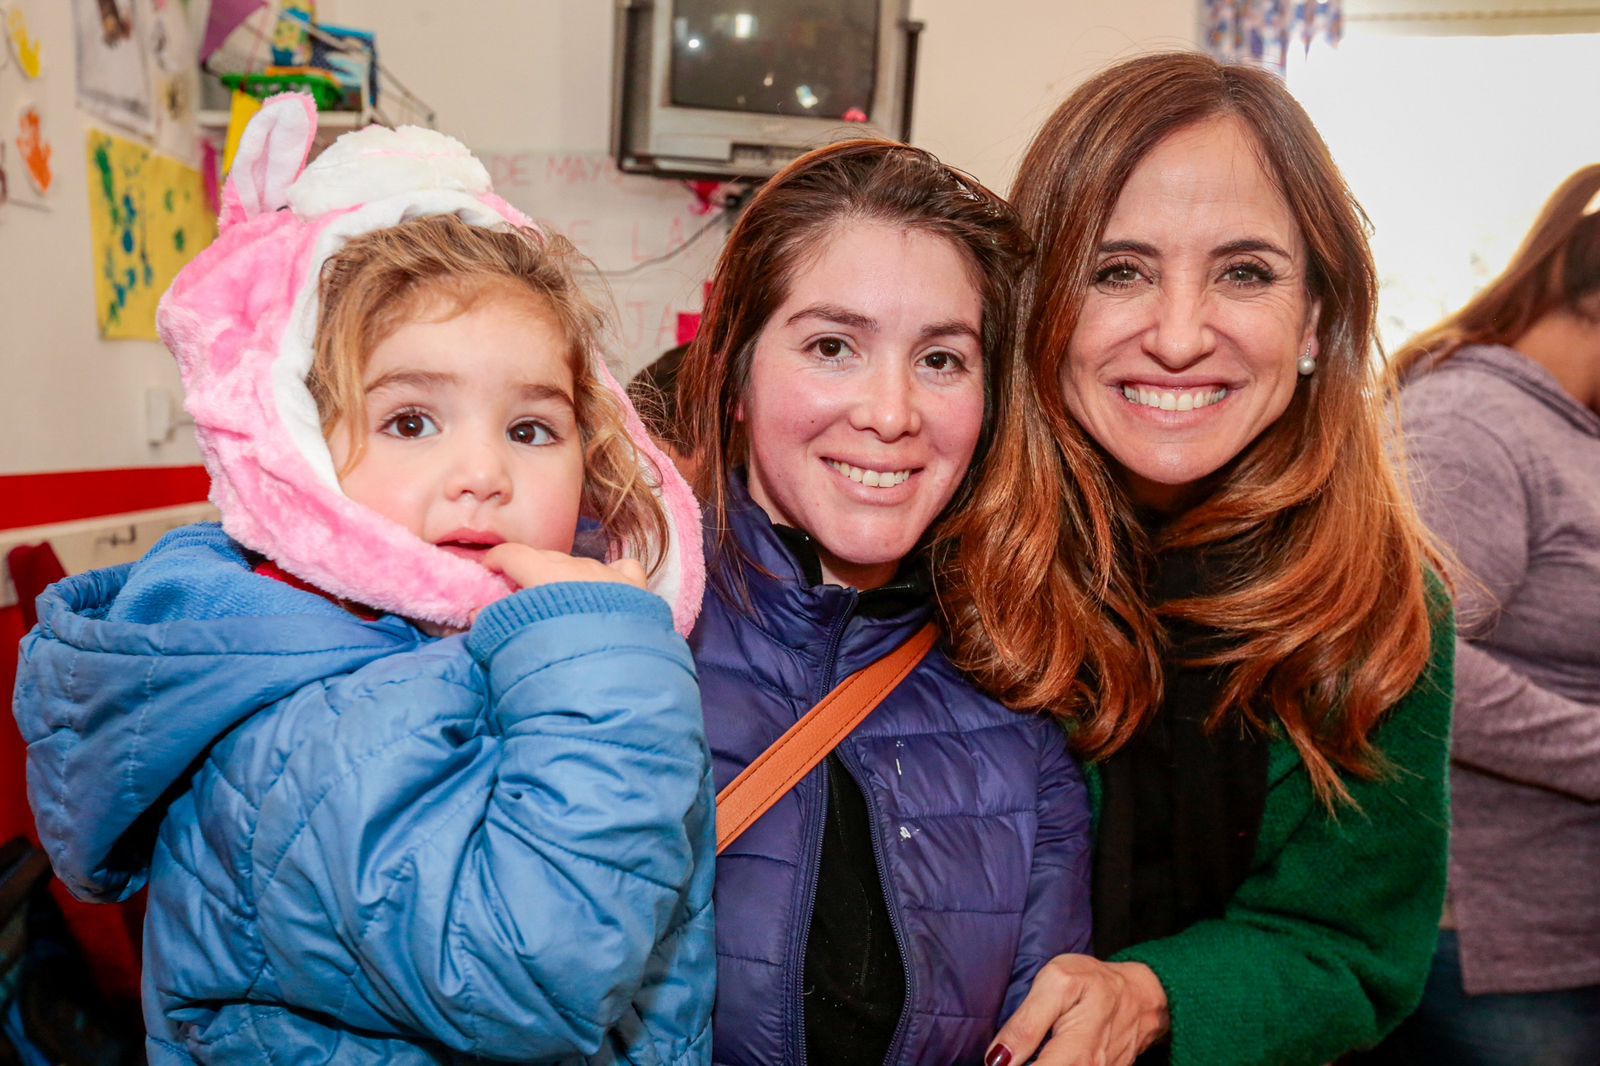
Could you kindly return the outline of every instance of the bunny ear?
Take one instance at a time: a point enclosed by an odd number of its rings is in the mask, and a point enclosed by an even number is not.
[[[282,93],[269,98],[244,129],[223,195],[222,223],[226,225],[278,209],[287,203],[289,187],[303,170],[316,133],[317,122],[315,101],[310,95],[301,93]]]

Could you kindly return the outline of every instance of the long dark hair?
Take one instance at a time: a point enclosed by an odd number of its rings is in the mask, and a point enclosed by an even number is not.
[[[1551,312],[1562,309],[1592,321],[1600,318],[1600,194],[1600,164],[1591,164],[1570,175],[1551,196],[1505,270],[1459,310],[1407,342],[1392,359],[1391,372],[1402,380],[1420,364],[1437,365],[1463,346],[1482,344],[1513,345],[1535,322]]]

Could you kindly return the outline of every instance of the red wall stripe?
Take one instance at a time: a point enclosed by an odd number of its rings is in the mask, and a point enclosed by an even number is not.
[[[203,501],[209,492],[209,477],[202,465],[174,467],[149,467],[0,476],[0,529],[34,526]]]

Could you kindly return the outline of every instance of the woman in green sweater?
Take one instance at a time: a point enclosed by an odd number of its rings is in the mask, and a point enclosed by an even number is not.
[[[1184,52],[1135,58],[1090,79],[1046,122],[1021,165],[1013,196],[1039,247],[1026,291],[1025,373],[1006,402],[1014,431],[998,440],[986,481],[949,545],[959,573],[1010,572],[1008,586],[947,589],[946,606],[962,662],[1010,704],[1059,712],[1096,770],[1095,955],[1057,957],[991,1044],[988,1065],[1038,1063],[1320,1064],[1378,1040],[1417,1004],[1433,948],[1445,881],[1453,623],[1426,539],[1387,459],[1373,357],[1376,278],[1359,211],[1310,121],[1274,76]],[[1083,528],[1082,494],[1100,494],[1114,518],[1106,528]],[[1113,624],[1084,631],[1084,598],[1096,601]]]

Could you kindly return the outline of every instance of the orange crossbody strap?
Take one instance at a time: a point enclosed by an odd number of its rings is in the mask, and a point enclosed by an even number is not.
[[[722,852],[807,774],[908,676],[934,645],[938,636],[938,626],[930,622],[894,651],[846,678],[801,718],[717,795],[717,854]]]

